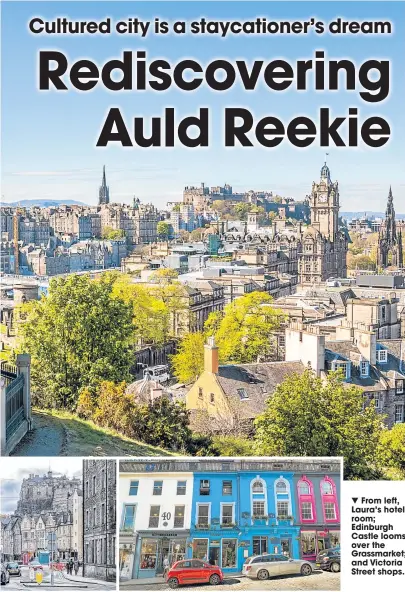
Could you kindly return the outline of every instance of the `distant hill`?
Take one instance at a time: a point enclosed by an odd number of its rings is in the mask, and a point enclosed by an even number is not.
[[[340,212],[340,216],[344,218],[350,219],[355,218],[361,218],[365,216],[365,215],[369,218],[385,218],[385,212],[371,211],[367,211],[361,210],[363,211],[351,212],[346,211]],[[405,219],[405,214],[396,213],[396,218],[401,219]]]
[[[68,199],[67,200],[59,199],[33,199],[31,200],[21,200],[17,202],[2,202],[2,205],[5,206],[18,207],[16,206],[25,207],[32,207],[36,206],[41,207],[49,207],[61,205],[90,205],[80,201]]]

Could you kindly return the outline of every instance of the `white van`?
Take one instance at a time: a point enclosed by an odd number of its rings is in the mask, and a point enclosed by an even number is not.
[[[162,383],[166,382],[170,379],[169,369],[167,365],[159,365],[152,367],[148,367],[143,370],[143,374],[144,378],[149,375],[151,379],[157,382]]]

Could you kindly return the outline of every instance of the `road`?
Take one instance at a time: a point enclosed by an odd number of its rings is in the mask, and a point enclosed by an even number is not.
[[[336,574],[328,572],[314,571],[311,576],[303,576],[299,575],[295,576],[273,578],[266,581],[260,581],[238,576],[232,577],[227,577],[224,581],[223,586],[228,590],[242,591],[265,590],[282,592],[283,591],[313,591],[317,590],[328,591],[340,591],[340,573]],[[141,584],[131,587],[124,583],[120,585],[120,590],[139,592],[146,590],[160,590],[158,591],[170,590],[163,582],[160,584]],[[208,585],[197,585],[187,588],[181,588],[181,591],[189,590],[194,592],[207,591],[213,592],[216,590],[220,591],[222,586],[215,587]]]
[[[109,590],[115,590],[116,586],[114,582],[108,582],[92,580],[79,576],[67,576],[61,572],[54,572],[54,586],[51,586],[51,575],[49,569],[45,566],[43,574],[43,582],[40,586],[48,592],[53,591],[70,590],[80,592],[80,590],[97,590],[101,592]],[[7,592],[13,590],[24,590],[26,591],[39,589],[39,587],[32,578],[32,574],[27,566],[23,566],[21,577],[15,576],[10,576],[10,583],[1,590]]]

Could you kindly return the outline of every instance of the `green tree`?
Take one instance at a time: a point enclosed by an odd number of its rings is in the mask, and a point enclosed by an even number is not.
[[[239,216],[240,220],[246,220],[247,216],[247,215],[252,209],[252,204],[244,202],[239,202],[241,203],[237,203],[234,207],[235,213]]]
[[[239,436],[225,435],[212,436],[212,448],[215,449],[219,456],[252,456],[255,454],[253,441]]]
[[[204,365],[204,344],[205,338],[203,332],[187,333],[181,340],[176,354],[171,357],[172,370],[179,382],[183,382],[187,384],[195,380],[202,373]]]
[[[224,315],[214,335],[219,349],[220,360],[224,362],[245,363],[256,362],[259,356],[268,357],[274,351],[275,343],[275,333],[286,319],[282,312],[271,307],[272,298],[269,294],[262,292],[253,292],[235,300],[226,306],[224,310]],[[207,321],[208,327],[218,325],[218,315],[210,316]]]
[[[103,228],[102,233],[102,238],[106,240],[116,240],[122,238],[124,238],[126,235],[125,231],[121,229],[114,229],[108,226]]]
[[[112,297],[113,275],[105,274],[100,280],[94,281],[87,275],[71,275],[66,278],[53,279],[50,284],[48,296],[22,306],[22,318],[19,326],[20,350],[30,353],[32,357],[32,384],[33,402],[42,407],[68,407],[75,408],[81,388],[93,386],[102,380],[120,380],[128,378],[132,358],[131,347],[132,324],[132,306]]]
[[[157,232],[158,236],[162,239],[168,239],[170,232],[170,224],[164,221],[159,221],[157,225]]]
[[[405,475],[405,423],[395,424],[392,429],[386,429],[382,431],[380,439],[379,455],[380,455],[382,465],[388,467],[401,471],[402,475]]]
[[[373,403],[364,407],[364,396],[358,387],[345,384],[338,373],[330,373],[326,380],[319,378],[310,370],[306,370],[302,375],[294,374],[278,385],[274,393],[268,400],[265,412],[256,419],[255,450],[259,456],[344,456],[344,478],[353,479],[380,478],[377,450],[382,428],[382,418],[377,413]]]
[[[113,296],[122,300],[126,303],[132,305],[133,315],[133,340],[136,345],[149,344],[162,344],[167,341],[170,331],[170,313],[168,308],[163,301],[153,295],[148,288],[142,285],[132,283],[131,278],[126,275],[121,274],[114,283],[113,292]]]

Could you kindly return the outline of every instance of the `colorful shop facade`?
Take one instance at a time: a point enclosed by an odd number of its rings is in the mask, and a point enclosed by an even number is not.
[[[164,573],[164,567],[184,558],[198,558],[221,567],[225,573],[240,573],[247,556],[268,553],[281,553],[289,557],[314,560],[319,551],[339,544],[340,519],[339,506],[340,484],[340,461],[333,459],[216,459],[194,460],[120,461],[120,501],[121,505],[120,548],[120,578],[124,580],[155,577]]]

